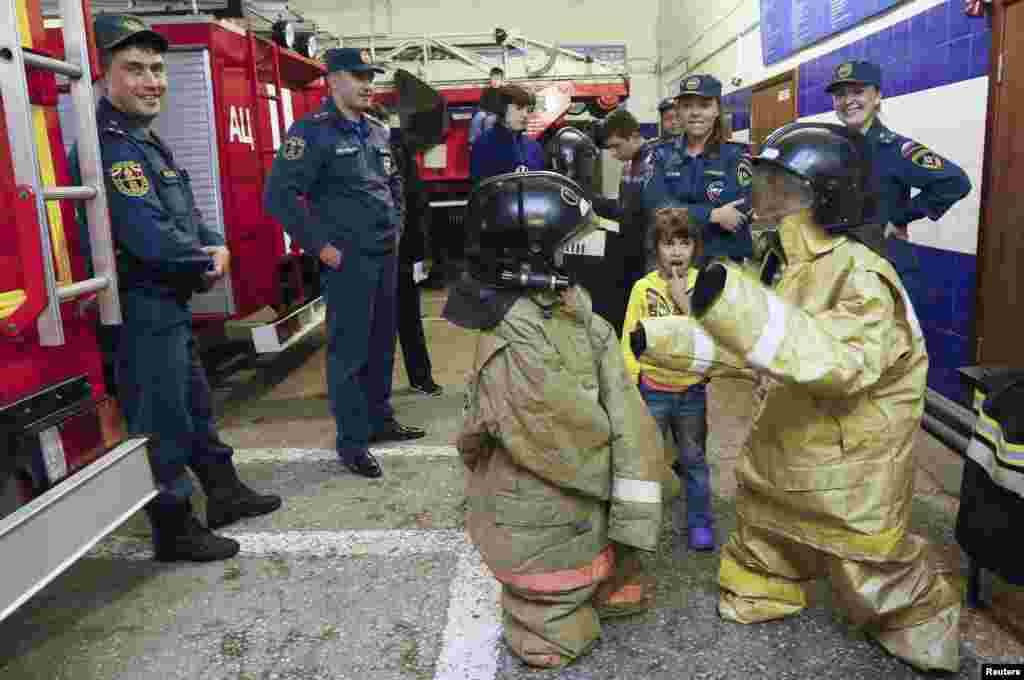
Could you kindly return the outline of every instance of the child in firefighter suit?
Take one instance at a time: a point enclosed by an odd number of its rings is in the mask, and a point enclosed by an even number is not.
[[[559,668],[586,653],[600,636],[600,617],[635,612],[648,607],[654,585],[642,573],[637,550],[654,551],[661,527],[662,480],[668,475],[656,426],[625,369],[617,337],[610,325],[593,313],[588,293],[535,262],[529,274],[542,284],[518,289],[496,288],[479,272],[457,284],[445,308],[445,317],[461,326],[481,330],[468,388],[465,423],[456,444],[467,469],[467,529],[487,565],[503,586],[504,637],[512,651],[529,665]],[[543,172],[499,176],[480,185],[473,194],[485,193],[494,183],[525,186],[526,200],[513,191],[498,195],[495,201],[510,200],[491,214],[502,216],[537,208],[583,197],[578,185],[559,175]],[[570,223],[563,237],[546,241],[546,263],[574,232]],[[459,307],[487,311],[467,322]],[[473,215],[477,201],[471,197],[468,226],[478,221]],[[575,218],[593,218],[586,202]],[[490,233],[505,227],[491,222]],[[470,244],[468,253],[482,249]]]
[[[688,314],[689,308],[685,293],[678,303],[670,296],[669,283],[678,276],[685,279],[687,288],[692,289],[698,273],[690,264],[699,260],[702,250],[701,228],[690,221],[686,208],[659,208],[654,215],[654,248],[658,267],[633,285],[626,312],[622,344],[624,359],[632,383],[636,384],[649,410],[664,434],[671,428],[679,455],[672,466],[686,484],[686,513],[689,549],[698,551],[713,550],[715,546],[711,500],[710,470],[706,458],[707,420],[707,378],[703,370],[676,370],[639,361],[630,348],[629,334],[642,319]]]
[[[886,257],[882,228],[863,225],[866,188],[870,186],[870,156],[863,135],[840,126],[814,123],[789,125],[772,134],[754,165],[754,208],[758,218],[778,225],[777,237],[768,249],[760,281],[729,263],[711,265],[700,273],[690,305],[703,330],[760,374],[757,415],[737,469],[737,528],[721,551],[719,613],[726,619],[748,624],[794,615],[806,606],[804,581],[828,577],[839,606],[886,650],[921,669],[957,670],[959,662],[960,593],[947,572],[928,555],[926,541],[908,532],[913,488],[913,443],[922,415],[928,360],[921,330],[901,280]],[[693,354],[694,322],[677,317],[644,321],[633,349],[645,350],[648,362]]]

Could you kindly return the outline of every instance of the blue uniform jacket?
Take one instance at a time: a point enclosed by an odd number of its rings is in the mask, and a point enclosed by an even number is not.
[[[739,199],[747,199],[747,204],[739,206],[742,211],[748,211],[751,191],[752,171],[747,145],[729,142],[720,145],[719,149],[692,157],[686,154],[686,136],[682,135],[655,147],[652,161],[653,169],[651,178],[644,188],[642,196],[644,208],[651,212],[661,207],[687,207],[692,220],[703,227],[705,257],[752,257],[753,251],[749,225],[743,225],[734,234],[710,221],[711,210]]]
[[[328,243],[345,253],[386,254],[396,250],[404,215],[402,181],[389,144],[389,128],[364,114],[358,123],[343,116],[332,99],[328,98],[318,112],[306,116],[292,125],[275,158],[266,186],[264,200],[265,208],[306,251],[315,256]]]
[[[212,257],[200,250],[204,246],[224,245],[223,237],[204,223],[196,205],[187,171],[175,164],[172,153],[155,134],[146,130],[143,122],[114,108],[108,99],[102,98],[98,104],[97,119],[112,231],[117,255],[119,287],[122,292],[122,311],[126,322],[138,322],[153,326],[167,326],[192,320],[187,304],[192,293],[206,287],[202,276],[213,264]],[[80,182],[76,147],[72,149],[70,160],[71,172]]]
[[[966,174],[960,167],[913,140],[890,131],[876,118],[865,134],[871,146],[878,201],[876,218],[870,221],[883,225],[890,223],[903,227],[911,222],[926,217],[936,221],[954,204],[970,192],[971,184]],[[910,196],[912,187],[921,190],[915,197]]]
[[[544,170],[545,164],[544,155],[540,144],[527,136],[524,132],[514,132],[504,125],[499,123],[483,134],[472,147],[470,162],[470,178],[475,182],[497,175],[513,172],[520,168],[532,171]]]

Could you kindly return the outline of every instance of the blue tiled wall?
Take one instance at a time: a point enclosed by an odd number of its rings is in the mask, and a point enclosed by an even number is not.
[[[950,0],[832,52],[802,63],[799,67],[800,90],[798,105],[799,116],[809,116],[832,110],[832,103],[824,88],[836,67],[846,60],[863,59],[880,64],[883,74],[882,92],[888,98],[988,75],[991,36],[988,18],[967,17],[961,0]]]
[[[920,273],[915,277],[906,277],[904,281],[921,323],[930,360],[928,386],[946,396],[969,406],[969,395],[962,385],[956,369],[973,363],[974,300],[976,289],[976,257],[972,255],[918,245],[913,247],[920,263]]]
[[[802,118],[832,110],[831,99],[823,90],[836,66],[850,59],[865,59],[879,64],[883,72],[882,91],[888,98],[988,75],[991,38],[989,19],[970,17],[964,13],[962,0],[950,0],[832,52],[799,64],[799,86],[798,113]],[[733,112],[733,131],[750,129],[750,87],[723,96],[723,109]]]

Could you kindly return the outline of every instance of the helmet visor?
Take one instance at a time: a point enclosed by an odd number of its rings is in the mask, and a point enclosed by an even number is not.
[[[813,190],[809,181],[775,163],[755,159],[754,174],[752,186],[752,199],[755,224],[764,227],[774,226],[787,216],[813,206]]]

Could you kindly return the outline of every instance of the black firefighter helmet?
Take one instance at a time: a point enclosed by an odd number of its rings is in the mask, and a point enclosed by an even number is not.
[[[873,203],[870,149],[863,135],[842,125],[823,123],[794,123],[782,127],[771,134],[762,145],[760,154],[753,159],[757,184],[759,171],[763,174],[772,167],[784,169],[800,178],[813,194],[812,205],[815,222],[831,231],[841,231],[862,225],[871,215]]]
[[[590,194],[594,191],[597,159],[599,155],[598,148],[590,137],[578,129],[570,126],[561,128],[551,136],[546,145],[549,167],[577,182]]]
[[[554,290],[570,287],[571,281],[563,269],[563,250],[565,246],[585,236],[594,229],[593,210],[586,193],[580,185],[565,176],[549,171],[507,173],[487,179],[476,186],[469,197],[466,222],[466,255],[472,276],[481,282],[500,288],[546,288]]]

